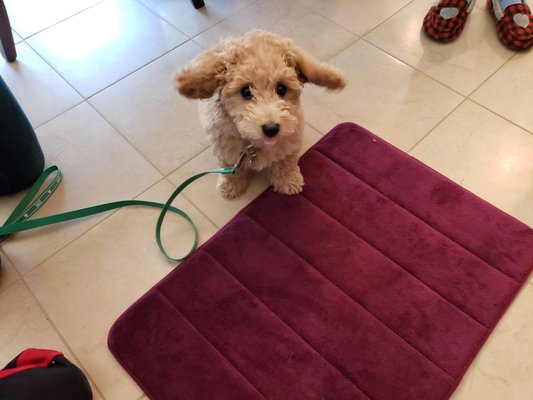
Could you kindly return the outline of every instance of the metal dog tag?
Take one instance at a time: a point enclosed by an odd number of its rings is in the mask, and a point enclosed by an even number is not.
[[[250,159],[248,161],[249,165],[252,165],[255,158],[257,154],[257,148],[252,145],[248,145],[241,153],[238,160],[237,161],[234,165],[234,169],[236,169],[240,167],[246,156]]]

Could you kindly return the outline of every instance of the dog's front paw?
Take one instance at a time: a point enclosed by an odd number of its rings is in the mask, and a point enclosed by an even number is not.
[[[283,180],[277,181],[272,181],[273,190],[280,193],[288,195],[292,195],[297,194],[302,192],[304,184],[304,180],[302,175],[299,169],[294,171],[290,174],[285,176]]]
[[[238,197],[244,193],[247,187],[248,182],[245,176],[233,175],[220,175],[218,179],[217,188],[218,190],[224,198],[229,200],[234,199]]]

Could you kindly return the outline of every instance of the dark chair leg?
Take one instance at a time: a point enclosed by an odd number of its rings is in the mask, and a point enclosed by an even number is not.
[[[197,9],[204,7],[204,0],[191,0],[194,7]]]
[[[14,41],[6,9],[3,0],[0,0],[0,40],[1,44],[0,49],[4,57],[8,62],[12,62],[16,60],[17,55]]]

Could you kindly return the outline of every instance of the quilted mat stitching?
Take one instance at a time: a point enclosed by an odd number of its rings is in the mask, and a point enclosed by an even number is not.
[[[312,150],[320,154],[325,157],[351,175],[355,178],[362,182],[370,188],[413,216],[425,225],[443,237],[451,241],[479,260],[479,261],[492,268],[506,277],[514,281],[515,283],[519,284],[522,283],[511,276],[500,270],[500,269],[484,260],[478,255],[471,250],[467,248],[449,236],[440,231],[435,227],[431,225],[411,210],[408,209],[379,190],[365,181],[360,177],[356,175],[340,163],[318,149],[314,149]]]
[[[395,263],[399,265],[408,272],[421,282],[430,288],[452,304],[461,309],[461,304],[456,304],[453,299],[449,299],[439,292],[438,289],[432,287],[427,283],[404,266],[390,255],[385,254],[385,252],[374,244],[368,242],[368,239],[360,238],[364,240],[382,254],[391,260]],[[501,274],[502,278],[509,279],[515,285],[513,288],[513,293],[516,288],[516,281],[497,269],[492,270]],[[474,316],[463,310],[469,316],[480,324],[487,328],[491,328],[480,321]],[[324,213],[330,216],[336,220],[341,224],[345,226],[344,222],[339,220],[317,205],[315,204],[318,208],[321,208]],[[482,260],[480,260],[477,256],[473,255],[475,257],[483,264],[491,268],[494,268]],[[309,201],[314,204],[306,195],[305,190],[301,195]],[[435,231],[444,238],[447,239],[447,236],[441,234],[439,231]],[[411,215],[418,219],[417,217],[412,214],[407,210],[404,210]],[[350,228],[346,227],[356,235],[360,237],[356,232],[353,232]],[[335,162],[326,157],[329,160],[337,165]],[[452,243],[456,243],[454,241],[450,240]],[[462,246],[456,245],[462,249]],[[388,199],[388,197],[384,196],[383,197]],[[398,207],[403,209],[403,207],[399,206]],[[464,250],[469,253],[471,253],[467,250]],[[375,192],[380,193],[379,190]],[[348,170],[347,173],[351,173]],[[343,166],[338,166],[341,168]],[[373,187],[367,185],[371,188]],[[392,203],[396,204],[395,202]]]
[[[180,314],[183,319],[202,337],[207,344],[230,364],[235,370],[237,372],[256,390],[258,394],[266,400],[268,399],[261,391],[231,360],[212,342],[199,330],[197,326],[193,324],[190,320],[179,308],[176,304],[175,304],[158,289],[156,292],[160,299],[165,302],[173,308],[176,312]]]
[[[436,290],[423,281],[406,268],[392,258],[388,255],[383,252],[377,247],[373,244],[353,231],[348,227],[341,221],[331,215],[314,203],[309,199],[302,195],[302,197],[325,215],[331,218],[341,225],[349,232],[361,240],[366,243],[378,252],[383,256],[399,267],[404,271],[442,299],[476,323],[485,329],[490,328],[478,320],[473,316],[469,314],[458,305],[454,303]]]
[[[413,344],[411,343],[402,336],[365,307],[357,300],[355,299],[334,283],[317,269],[314,265],[299,254],[293,249],[285,244],[282,240],[252,218],[251,216],[247,215],[256,225],[260,227],[271,236],[277,240],[281,245],[291,252],[308,265],[325,280],[336,290],[340,292],[355,303],[381,324],[385,327],[402,341],[437,367],[444,373],[454,380],[456,378],[448,372],[444,368]]]
[[[361,389],[358,384],[348,377],[334,365],[322,354],[312,345],[304,338],[299,334],[284,320],[277,314],[267,305],[252,291],[245,285],[233,274],[219,261],[210,253],[205,249],[203,249],[204,254],[206,254],[222,269],[233,279],[245,290],[250,294],[269,311],[271,315],[281,322],[292,332],[315,353],[319,356],[329,365],[333,368],[347,380],[351,383],[356,387],[370,399],[368,400],[373,400],[370,396]]]

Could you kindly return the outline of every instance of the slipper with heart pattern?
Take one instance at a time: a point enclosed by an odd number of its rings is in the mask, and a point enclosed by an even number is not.
[[[533,46],[533,17],[526,0],[488,0],[487,5],[492,14],[496,19],[496,23],[497,33],[501,41],[508,47],[514,50],[523,50]]]
[[[435,2],[426,15],[423,24],[423,28],[428,36],[435,40],[443,42],[448,42],[456,39],[463,30],[468,16],[474,6],[475,0],[441,0]]]

